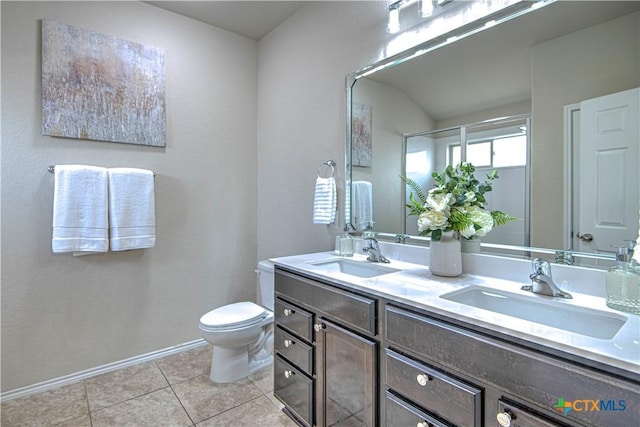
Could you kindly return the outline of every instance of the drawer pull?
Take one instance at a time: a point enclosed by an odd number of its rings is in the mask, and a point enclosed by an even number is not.
[[[502,412],[498,413],[496,417],[499,424],[503,427],[509,427],[511,426],[511,422],[513,418],[511,413],[507,411]]]
[[[284,316],[289,316],[293,314],[295,312],[291,309],[287,308],[286,307],[283,311]]]
[[[292,340],[286,339],[284,341],[284,346],[288,348],[289,347],[290,347],[295,343]]]
[[[416,378],[419,385],[422,386],[426,386],[426,385],[430,380],[429,376],[427,374],[421,373],[422,374],[418,374]]]
[[[293,376],[295,373],[293,371],[289,370],[285,370],[284,373],[285,378],[289,378]]]
[[[319,322],[319,323],[314,324],[314,330],[317,332],[321,332],[326,326],[322,323]]]

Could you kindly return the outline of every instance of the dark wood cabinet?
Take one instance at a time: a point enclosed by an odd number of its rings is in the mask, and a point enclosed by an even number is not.
[[[274,395],[285,405],[284,411],[302,426],[379,426],[378,383],[378,353],[379,345],[376,339],[376,300],[276,268],[275,343]]]
[[[321,317],[315,322],[318,327],[318,333],[316,337],[316,359],[318,363],[316,406],[318,425],[332,426],[337,425],[368,426],[375,426],[377,419],[376,397],[377,389],[377,343],[360,335],[351,332]]]
[[[318,280],[276,267],[275,358],[274,395],[286,405],[284,411],[302,426],[472,427],[619,427],[640,426],[640,383],[634,379],[613,375],[539,348],[510,342],[491,331],[410,305],[327,281]],[[559,406],[566,403],[573,406],[568,411]]]

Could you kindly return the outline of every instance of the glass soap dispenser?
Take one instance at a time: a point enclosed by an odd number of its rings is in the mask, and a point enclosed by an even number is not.
[[[620,246],[616,255],[617,265],[610,269],[606,275],[606,288],[607,292],[606,303],[608,307],[621,311],[634,314],[640,314],[640,266],[636,261],[631,258],[633,250],[626,246]]]
[[[348,231],[348,226],[345,226],[343,235],[340,236],[339,243],[339,256],[352,257],[354,254],[354,242]]]

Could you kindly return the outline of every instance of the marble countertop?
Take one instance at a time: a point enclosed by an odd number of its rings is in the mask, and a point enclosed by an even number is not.
[[[379,264],[399,271],[370,278],[363,278],[334,271],[329,271],[313,264],[319,261],[338,258],[334,252],[321,252],[271,259],[275,264],[289,270],[322,280],[333,282],[348,288],[362,291],[471,325],[489,330],[504,338],[512,338],[533,348],[593,366],[606,371],[640,381],[640,316],[616,311],[607,307],[605,298],[571,291],[573,299],[565,300],[538,295],[519,289],[525,282],[521,282],[465,273],[458,277],[450,278],[434,276],[425,265],[393,260],[388,264]],[[469,286],[478,286],[541,299],[546,303],[571,305],[577,308],[593,309],[627,319],[625,323],[612,339],[598,339],[576,333],[444,299],[439,296]],[[367,263],[365,255],[356,254],[353,258],[346,258]]]

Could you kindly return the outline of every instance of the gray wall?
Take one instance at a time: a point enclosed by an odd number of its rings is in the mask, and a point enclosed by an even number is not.
[[[2,2],[2,391],[7,391],[200,338],[197,321],[204,311],[231,302],[255,297],[254,269],[257,259],[331,249],[338,228],[312,224],[313,189],[318,166],[327,159],[335,159],[342,199],[345,132],[345,75],[377,60],[385,34],[385,2],[310,2],[258,43],[219,29],[137,2]],[[168,143],[166,150],[120,144],[52,138],[41,135],[40,90],[40,21],[45,18],[165,49],[166,54]],[[152,168],[156,176],[157,246],[149,250],[75,258],[50,252],[53,176],[46,172],[47,165],[73,163]]]
[[[204,312],[230,302],[255,298],[256,228],[256,150],[257,42],[139,2],[1,2],[2,60],[2,219],[2,392],[201,338],[197,321]],[[41,134],[40,20],[45,18],[165,49],[166,59],[167,105],[167,145],[165,149],[122,144],[47,137]],[[151,168],[156,174],[157,245],[153,249],[79,257],[51,252],[51,232],[53,176],[46,171],[49,165],[70,163]]]
[[[266,37],[259,42],[258,141],[258,258],[279,256],[333,249],[335,235],[340,233],[339,227],[312,224],[313,190],[319,165],[329,159],[336,159],[339,183],[339,210],[343,208],[344,184],[344,159],[346,131],[346,102],[345,79],[346,75],[374,62],[384,39],[388,36],[385,30],[385,2],[310,2]],[[345,224],[340,214],[340,224]]]

